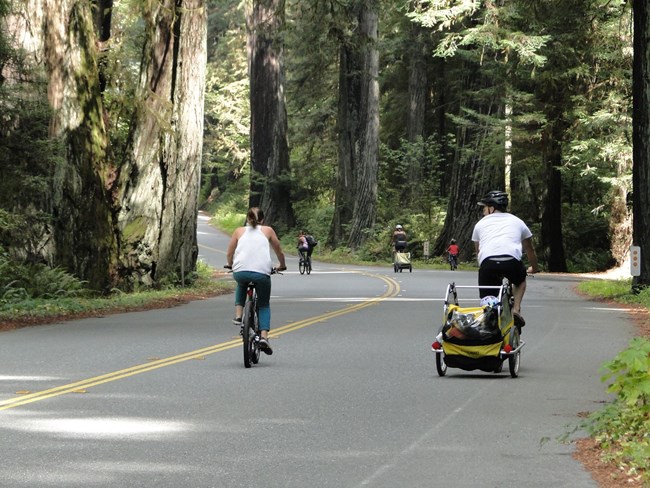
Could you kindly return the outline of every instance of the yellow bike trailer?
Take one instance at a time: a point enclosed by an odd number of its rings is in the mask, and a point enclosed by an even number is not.
[[[515,379],[519,373],[521,350],[525,344],[520,338],[521,330],[514,323],[512,312],[512,290],[509,282],[505,279],[501,286],[489,287],[448,285],[444,305],[443,323],[431,347],[436,357],[436,365],[439,376],[445,376],[448,368],[457,368],[467,371],[481,370],[485,372],[502,373],[503,364],[507,359],[511,376]],[[480,289],[492,288],[496,295],[483,298],[479,306],[461,307],[458,298],[459,291],[473,290],[478,297]]]

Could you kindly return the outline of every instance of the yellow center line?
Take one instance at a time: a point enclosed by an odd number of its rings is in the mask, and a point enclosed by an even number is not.
[[[170,357],[157,360],[72,383],[6,400],[0,402],[0,411],[16,407],[85,389],[132,376],[213,354],[241,346],[241,338],[232,340]],[[380,302],[388,298],[396,296],[399,292],[399,284],[391,278],[368,273],[358,272],[364,275],[378,278],[387,283],[388,287],[382,295],[341,309],[291,323],[271,331],[271,335],[278,336],[318,323],[324,322],[329,319],[357,311]]]

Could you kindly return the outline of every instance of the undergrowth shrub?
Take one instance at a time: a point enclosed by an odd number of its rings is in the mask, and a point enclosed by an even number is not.
[[[650,340],[638,337],[631,341],[629,347],[620,353],[612,360],[604,364],[602,368],[607,371],[602,378],[603,382],[611,381],[607,391],[616,395],[615,400],[602,409],[591,414],[584,425],[586,429],[606,451],[609,459],[617,463],[629,473],[634,473],[641,477],[646,483],[650,483]]]
[[[14,261],[4,252],[0,252],[0,300],[4,302],[13,302],[33,298],[57,298],[78,296],[90,293],[85,286],[86,283],[60,268],[52,268],[43,264],[25,264]]]

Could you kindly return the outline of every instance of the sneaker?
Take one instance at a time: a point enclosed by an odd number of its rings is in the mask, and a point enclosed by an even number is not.
[[[521,329],[521,328],[525,326],[525,321],[521,315],[519,313],[513,312],[513,317],[515,326],[516,326]]]
[[[232,321],[233,325],[240,326],[242,325],[242,320],[241,316],[240,318],[235,317]]]
[[[258,343],[261,351],[268,355],[272,355],[273,351],[267,339],[263,338],[260,338]]]

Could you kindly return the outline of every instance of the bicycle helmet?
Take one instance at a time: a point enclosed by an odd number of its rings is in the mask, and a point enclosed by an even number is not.
[[[483,206],[491,206],[497,209],[502,211],[506,209],[508,205],[508,194],[502,191],[489,191],[478,203],[478,205]]]
[[[402,230],[403,228],[402,226],[398,224],[395,228],[398,230]]]

